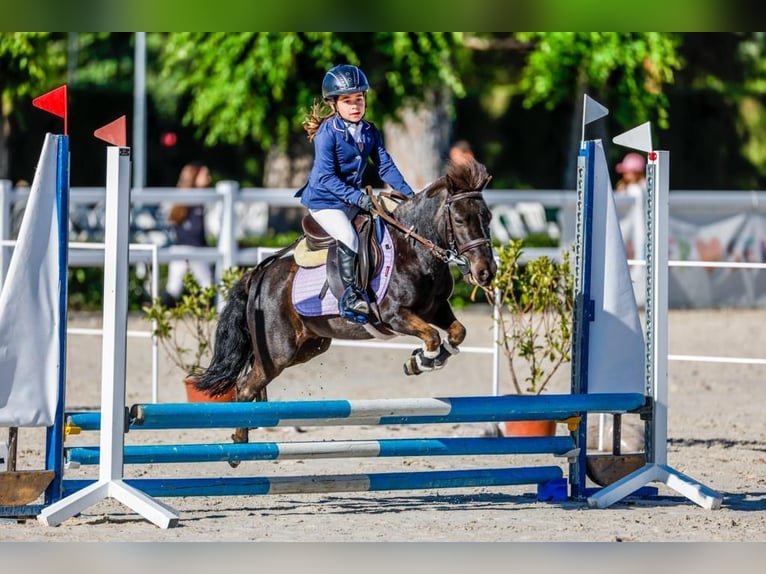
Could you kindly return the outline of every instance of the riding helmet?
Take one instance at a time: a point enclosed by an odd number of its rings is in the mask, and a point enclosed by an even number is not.
[[[324,99],[334,98],[338,96],[360,92],[366,92],[369,88],[369,83],[364,73],[357,67],[353,65],[344,64],[333,67],[325,75],[322,84],[322,95]]]

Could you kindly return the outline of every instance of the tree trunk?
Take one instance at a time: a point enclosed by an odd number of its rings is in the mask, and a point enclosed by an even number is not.
[[[385,145],[405,179],[416,192],[444,174],[445,159],[449,144],[450,125],[448,108],[449,100],[447,96],[433,91],[427,91],[424,96],[422,105],[416,108],[408,107],[401,110],[401,122],[387,121],[383,127],[383,132]]]
[[[305,135],[305,133],[295,137],[287,152],[279,150],[276,146],[272,147],[265,158],[263,186],[267,188],[299,188],[307,181],[313,159],[313,147]]]
[[[272,147],[265,158],[263,186],[267,188],[287,188],[296,191],[306,183],[313,161],[313,147],[304,133],[294,137],[287,152],[281,150],[275,146]],[[269,206],[269,232],[278,233],[301,230],[300,223],[305,211],[302,207],[275,207]]]
[[[10,129],[10,123],[4,109],[2,98],[0,98],[0,179],[9,179],[10,173],[9,159],[8,140]]]

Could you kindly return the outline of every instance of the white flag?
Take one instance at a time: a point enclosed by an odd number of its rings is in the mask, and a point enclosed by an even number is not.
[[[609,110],[598,102],[585,94],[584,97],[584,118],[583,123],[585,125],[597,120],[609,114]]]
[[[59,297],[57,196],[57,146],[59,137],[47,133],[7,276],[0,294],[0,426],[49,426],[53,424],[58,396],[58,376],[60,364],[59,339]]]
[[[591,264],[591,296],[595,305],[595,320],[590,324],[589,352],[588,393],[644,392],[644,339],[627,259],[602,142],[597,141],[595,146],[594,177],[594,201]]]

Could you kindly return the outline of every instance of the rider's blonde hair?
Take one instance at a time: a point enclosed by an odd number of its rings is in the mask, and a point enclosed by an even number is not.
[[[325,102],[321,102],[315,101],[310,111],[306,116],[303,122],[303,126],[308,135],[309,142],[313,140],[322,122],[335,115],[335,110]]]

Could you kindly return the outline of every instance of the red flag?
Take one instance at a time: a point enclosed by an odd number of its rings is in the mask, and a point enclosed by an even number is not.
[[[64,135],[67,135],[67,86],[64,85],[34,99],[32,103],[36,107],[42,109],[59,117],[64,118]]]
[[[94,136],[102,140],[119,147],[126,147],[126,116],[124,115],[94,131]]]

